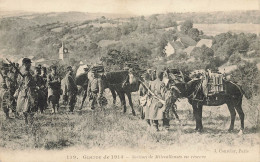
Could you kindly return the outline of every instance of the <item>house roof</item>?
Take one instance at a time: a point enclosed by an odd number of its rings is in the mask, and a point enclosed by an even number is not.
[[[184,49],[185,47],[181,42],[177,41],[173,42],[170,42],[171,45],[175,50]]]
[[[189,56],[190,54],[195,47],[196,46],[190,46],[188,47],[182,51],[186,52]]]
[[[185,47],[192,46],[194,46],[198,43],[190,37],[186,35],[185,36],[181,36],[180,38],[182,43],[183,43]]]
[[[196,47],[202,47],[200,46],[205,45],[209,48],[211,48],[212,44],[212,40],[210,39],[202,39],[197,43]]]

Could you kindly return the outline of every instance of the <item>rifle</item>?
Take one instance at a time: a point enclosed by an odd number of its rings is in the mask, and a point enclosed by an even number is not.
[[[15,64],[8,59],[6,57],[7,62],[14,68],[15,68],[15,69],[18,73],[19,74],[24,78],[24,76],[20,71],[15,65]]]
[[[158,99],[161,103],[165,105],[166,103],[167,102],[163,100],[152,92],[149,88],[150,87],[148,87],[143,83],[145,82],[142,82],[139,78],[139,80],[144,87],[148,90],[148,94],[149,92],[154,98]]]

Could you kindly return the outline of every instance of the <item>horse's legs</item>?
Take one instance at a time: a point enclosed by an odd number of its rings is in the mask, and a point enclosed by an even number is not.
[[[241,123],[241,129],[243,132],[244,128],[244,113],[242,109],[242,105],[241,107],[242,103],[242,99],[237,105],[236,107],[235,105],[235,108],[237,112],[239,115]]]
[[[115,90],[110,88],[110,90],[112,94],[113,100],[113,104],[116,104],[116,94]]]
[[[227,105],[230,112],[231,118],[231,123],[229,128],[228,131],[232,131],[234,129],[234,125],[236,114],[236,112],[233,104],[230,103],[228,104]]]
[[[126,94],[128,98],[129,102],[129,104],[131,107],[133,116],[136,116],[135,110],[134,110],[131,96],[131,92],[127,92]]]
[[[195,130],[197,131],[199,128],[198,122],[199,124],[198,120],[199,116],[198,115],[198,111],[197,104],[194,104],[192,105],[193,109],[193,114],[196,120],[196,126]]]
[[[87,90],[84,90],[84,92],[81,105],[80,110],[82,109],[87,96]]]
[[[198,104],[197,106],[198,118],[198,123],[199,129],[197,130],[202,131],[203,127],[202,122],[202,111],[203,105],[202,104]]]
[[[121,102],[121,106],[123,106],[123,113],[127,112],[126,111],[126,105],[125,96],[124,92],[118,92],[118,94],[120,98]]]

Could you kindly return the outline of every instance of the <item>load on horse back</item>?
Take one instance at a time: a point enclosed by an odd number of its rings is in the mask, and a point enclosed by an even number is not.
[[[238,113],[240,118],[241,124],[240,132],[243,133],[244,127],[244,113],[242,109],[242,105],[243,91],[240,86],[233,82],[224,79],[222,74],[216,73],[206,73],[200,78],[190,79],[190,81],[186,82],[186,87],[184,92],[180,87],[181,92],[184,96],[188,98],[188,102],[192,105],[193,109],[193,113],[196,120],[196,126],[195,131],[202,131],[203,128],[202,123],[202,111],[203,105],[210,106],[220,106],[226,103],[231,115],[231,123],[229,129],[231,132],[234,128],[234,123],[236,114],[236,110]]]

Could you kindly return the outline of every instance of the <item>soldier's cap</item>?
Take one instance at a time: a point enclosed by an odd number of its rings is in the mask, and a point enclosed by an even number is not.
[[[41,69],[42,67],[42,65],[40,64],[36,67]]]
[[[23,58],[22,63],[23,64],[33,63],[31,61],[31,59],[27,58]]]

